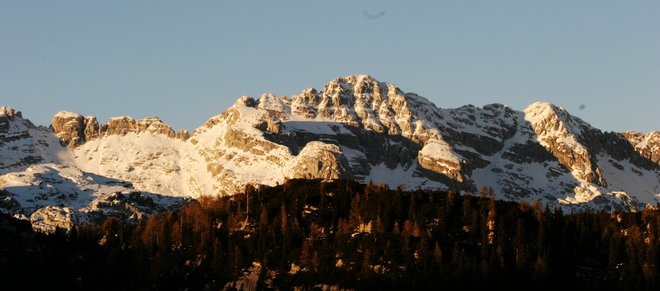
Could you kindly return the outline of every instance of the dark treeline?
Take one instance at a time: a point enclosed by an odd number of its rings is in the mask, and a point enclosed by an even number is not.
[[[205,198],[189,203],[176,211],[166,212],[135,224],[125,224],[111,218],[102,224],[78,227],[69,234],[61,232],[47,236],[31,232],[29,223],[3,216],[0,225],[0,276],[4,286],[14,286],[18,289],[36,289],[55,286],[81,290],[205,290],[217,290],[250,272],[257,273],[256,263],[261,266],[257,283],[258,288],[289,289],[296,286],[305,288],[322,285],[361,289],[451,289],[513,287],[520,288],[586,290],[620,289],[631,290],[658,290],[660,212],[649,208],[637,213],[613,212],[564,214],[558,209],[543,209],[539,203],[518,203],[494,201],[492,191],[484,187],[479,196],[462,196],[453,191],[410,191],[344,181],[291,180],[280,186],[260,189],[248,188],[245,194],[221,198]]]

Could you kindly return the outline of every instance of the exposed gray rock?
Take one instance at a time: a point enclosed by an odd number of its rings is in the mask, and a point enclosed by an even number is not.
[[[296,158],[295,164],[292,168],[291,178],[318,179],[351,179],[352,175],[351,170],[345,157],[342,151],[338,146],[317,141],[314,141],[307,144]]]

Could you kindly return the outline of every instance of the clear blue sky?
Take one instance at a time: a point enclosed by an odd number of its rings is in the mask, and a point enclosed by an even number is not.
[[[0,0],[0,104],[17,108],[36,124],[48,125],[53,114],[62,109],[97,116],[101,122],[112,116],[127,115],[135,117],[158,116],[178,129],[194,129],[210,117],[223,111],[242,95],[257,96],[266,92],[290,96],[307,87],[320,88],[334,77],[352,74],[369,74],[380,80],[396,84],[405,91],[419,93],[445,109],[467,104],[482,105],[498,102],[520,110],[537,100],[551,101],[602,130],[660,131],[660,1],[382,1],[52,1]],[[382,16],[371,20],[367,15]]]

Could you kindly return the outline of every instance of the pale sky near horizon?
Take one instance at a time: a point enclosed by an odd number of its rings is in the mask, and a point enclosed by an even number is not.
[[[491,103],[502,103],[520,111],[535,101],[549,101],[605,131],[648,131],[660,129],[660,1],[283,1],[56,1],[0,0],[0,105],[15,107],[36,124],[47,125],[57,111],[64,110],[95,116],[102,122],[113,116],[128,115],[135,118],[158,116],[176,129],[193,129],[226,109],[241,95],[257,96],[267,92],[289,96],[309,87],[320,88],[335,77],[353,74],[369,74],[378,80],[395,84],[406,92],[417,92],[442,108],[452,108],[467,104],[481,106]]]

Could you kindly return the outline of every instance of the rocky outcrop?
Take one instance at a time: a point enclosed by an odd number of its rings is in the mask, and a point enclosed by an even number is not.
[[[314,141],[307,144],[295,159],[295,163],[291,168],[291,178],[314,179],[324,179],[328,180],[335,179],[352,179],[353,177],[347,160],[342,151],[338,146],[317,141]]]
[[[623,134],[626,139],[634,148],[640,155],[648,159],[652,162],[656,164],[660,165],[660,131],[656,131],[645,133],[641,133],[630,131],[628,131]]]
[[[176,134],[169,125],[162,122],[158,117],[150,118],[145,118],[137,121],[130,117],[125,116],[121,117],[114,117],[108,120],[101,128],[101,134],[110,135],[125,135],[131,133],[138,133],[147,132],[153,134],[165,135],[172,138],[176,137]]]
[[[76,210],[68,207],[52,206],[47,206],[37,210],[31,214],[29,219],[32,225],[33,230],[47,234],[54,233],[60,228],[66,232],[70,232],[73,227],[81,223],[81,214]]]
[[[177,138],[182,140],[186,140],[190,137],[189,133],[185,130],[175,133],[172,128],[157,117],[148,117],[143,119],[137,120],[127,116],[117,117],[110,118],[105,124],[99,124],[96,117],[90,116],[84,117],[76,113],[61,111],[56,114],[52,119],[51,124],[51,128],[64,144],[72,148],[76,148],[86,142],[109,135],[117,135],[124,136],[130,133],[141,133],[146,132],[157,135],[164,135],[173,138]]]
[[[230,147],[238,148],[250,153],[257,155],[265,155],[269,152],[274,150],[281,146],[277,144],[267,141],[238,129],[228,129],[224,137],[225,144]]]
[[[16,111],[12,108],[10,107],[0,106],[0,133],[7,131],[9,129],[9,125],[10,121],[13,121],[15,117],[23,118],[20,111]]]
[[[51,128],[62,141],[66,145],[74,148],[85,142],[86,120],[83,116],[72,112],[60,111],[51,119]]]
[[[190,137],[190,132],[189,134],[188,130],[182,129],[183,130],[179,130],[176,134],[176,138],[184,141],[188,140]]]
[[[51,121],[51,128],[64,144],[72,148],[75,148],[83,144],[87,141],[93,140],[98,138],[105,132],[105,126],[102,127],[97,121],[96,117],[90,116],[85,117],[76,113],[61,111],[54,116]]]
[[[301,116],[307,119],[314,119],[317,115],[316,107],[319,101],[318,98],[318,92],[313,88],[309,88],[304,90],[298,95],[291,98],[292,103],[291,107],[293,113]]]
[[[460,183],[464,182],[464,178],[462,174],[462,168],[461,166],[463,158],[453,152],[450,146],[445,142],[441,140],[432,140],[427,143],[418,154],[418,163],[423,168],[445,176],[450,179]]]
[[[122,220],[138,220],[143,218],[166,210],[167,208],[160,204],[155,202],[151,197],[142,194],[142,193],[134,191],[129,193],[123,193],[117,192],[106,197],[100,200],[94,201],[87,210],[92,213],[97,213],[101,216],[106,217],[112,216]]]
[[[85,141],[88,141],[96,139],[100,137],[101,133],[101,127],[98,122],[95,116],[87,116],[84,120],[84,125],[85,125],[83,133]]]
[[[0,106],[0,116],[4,116],[10,121],[14,119],[14,117],[22,118],[22,115],[20,111],[15,111],[12,107]]]
[[[382,83],[367,75],[352,75],[345,77],[337,78],[326,84],[322,93],[312,89],[305,89],[299,95],[293,96],[288,101],[291,105],[292,112],[308,118],[315,118],[320,117],[329,121],[335,121],[346,125],[380,133],[387,133],[393,135],[401,135],[416,141],[427,140],[432,133],[427,132],[422,125],[417,123],[419,117],[412,114],[411,107],[431,105],[424,97],[418,96],[413,99],[406,95],[398,88],[392,84]]]

